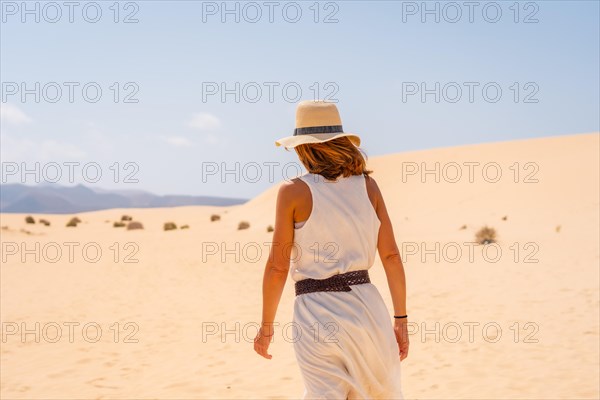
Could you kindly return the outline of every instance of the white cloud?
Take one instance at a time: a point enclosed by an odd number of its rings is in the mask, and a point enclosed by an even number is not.
[[[169,136],[167,137],[163,137],[162,139],[167,143],[172,146],[177,147],[190,147],[194,144],[188,139],[184,137],[178,136]]]
[[[189,127],[203,131],[211,131],[219,129],[221,127],[221,123],[219,119],[215,116],[211,114],[207,113],[195,113],[192,117],[188,124]]]
[[[3,160],[20,161],[54,161],[80,159],[84,159],[87,153],[75,145],[65,142],[60,142],[53,140],[35,140],[27,138],[17,138],[3,132],[2,138],[1,155]]]
[[[15,125],[21,125],[31,123],[32,119],[19,108],[11,104],[3,103],[5,104],[0,104],[0,122]]]

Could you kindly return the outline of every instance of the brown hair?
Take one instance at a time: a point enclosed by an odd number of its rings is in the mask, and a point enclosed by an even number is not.
[[[299,145],[294,148],[299,158],[309,173],[319,174],[329,180],[335,180],[341,175],[345,177],[352,175],[358,175],[362,174],[366,176],[374,171],[366,169],[366,155],[361,149],[357,147],[346,137],[341,137],[321,143],[311,143]]]

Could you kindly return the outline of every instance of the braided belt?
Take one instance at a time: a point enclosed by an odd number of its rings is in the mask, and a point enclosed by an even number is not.
[[[325,279],[315,279],[309,278],[298,281],[295,284],[295,288],[296,296],[303,294],[322,291],[326,292],[331,291],[351,291],[350,285],[370,283],[370,280],[368,270],[358,270],[341,274],[337,274]]]

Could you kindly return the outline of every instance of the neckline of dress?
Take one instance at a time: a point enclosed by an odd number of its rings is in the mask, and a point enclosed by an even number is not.
[[[323,176],[319,174],[311,173],[310,174],[314,176],[315,176],[320,180],[321,180],[326,183],[337,183],[343,180],[347,180],[347,179],[358,175],[350,175],[346,177],[345,177],[342,175],[340,175],[337,179],[333,180],[329,180],[327,179]]]

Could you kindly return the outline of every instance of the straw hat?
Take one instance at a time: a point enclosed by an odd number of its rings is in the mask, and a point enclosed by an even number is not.
[[[292,136],[288,136],[280,139],[275,142],[276,146],[283,146],[286,148],[292,148],[301,144],[314,143],[321,143],[341,137],[347,136],[356,147],[360,146],[361,141],[359,136],[355,134],[347,133],[343,131],[341,119],[337,108],[335,104],[320,100],[309,100],[298,103],[296,111],[296,127]]]

